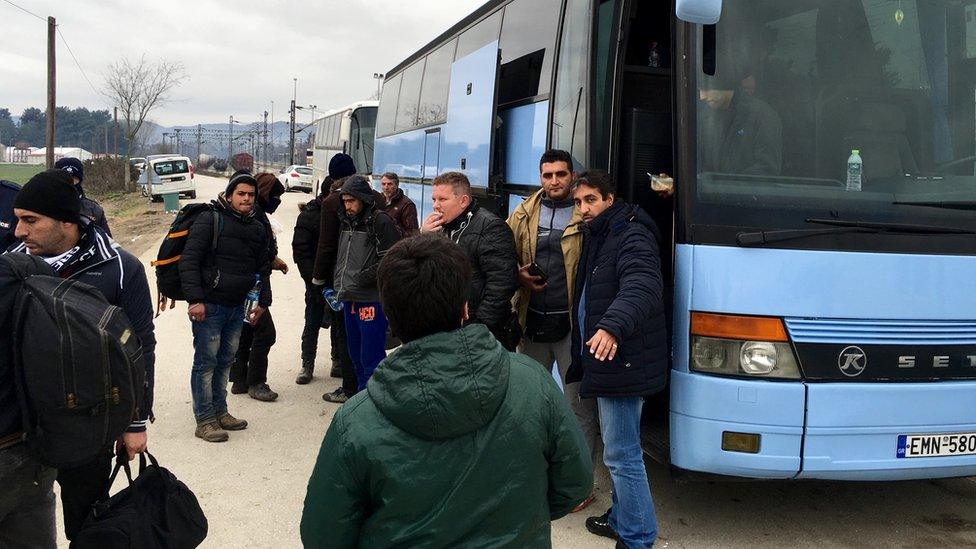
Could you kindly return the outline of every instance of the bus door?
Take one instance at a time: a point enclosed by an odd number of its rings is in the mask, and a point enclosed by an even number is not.
[[[498,40],[496,40],[455,61],[452,66],[448,104],[448,120],[439,136],[440,150],[438,157],[440,173],[451,171],[465,172],[474,188],[488,190],[494,137],[496,111],[495,102],[499,61]]]
[[[420,205],[419,219],[424,220],[432,211],[431,189],[430,185],[434,178],[438,175],[441,134],[440,128],[434,128],[427,131],[425,135],[424,158],[422,170],[422,185],[423,195],[420,201],[415,201],[415,203]]]

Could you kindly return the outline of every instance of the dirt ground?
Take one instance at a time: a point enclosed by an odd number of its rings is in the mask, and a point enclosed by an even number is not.
[[[163,212],[162,203],[151,203],[137,191],[132,193],[114,193],[100,197],[94,197],[103,207],[115,240],[124,248],[137,257],[158,244],[159,240],[165,233],[174,219],[174,215]]]

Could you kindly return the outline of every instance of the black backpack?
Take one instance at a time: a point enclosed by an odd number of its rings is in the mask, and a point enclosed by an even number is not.
[[[28,447],[38,460],[49,466],[68,468],[87,463],[121,436],[138,413],[144,393],[145,376],[141,343],[121,308],[111,305],[96,288],[75,280],[59,278],[51,268],[42,271],[38,264],[44,261],[19,253],[8,253],[0,257],[0,261],[7,261],[23,279],[13,309],[13,326],[14,376]]]
[[[195,548],[207,537],[208,523],[195,495],[168,470],[161,467],[153,456],[147,452],[140,455],[140,470],[137,478],[133,481],[127,456],[120,456],[110,480],[110,486],[114,481],[120,469],[124,468],[130,485],[108,499],[96,503],[70,545],[71,549],[137,548],[142,549],[167,548]],[[145,458],[148,454],[151,464],[147,468]]]
[[[212,243],[212,250],[216,250],[222,219],[220,213],[209,204],[188,204],[181,209],[174,220],[167,235],[161,244],[156,259],[150,263],[156,269],[157,289],[158,294],[157,305],[157,316],[166,306],[166,301],[185,300],[180,277],[179,264],[191,227],[201,213],[210,212],[214,217],[214,227]]]
[[[0,180],[0,253],[16,240],[14,234],[17,221],[13,213],[13,207],[14,201],[21,187],[12,181]]]

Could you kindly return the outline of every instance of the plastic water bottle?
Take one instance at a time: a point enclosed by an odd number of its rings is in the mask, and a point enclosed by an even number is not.
[[[328,288],[323,291],[323,296],[329,306],[333,311],[338,312],[343,310],[343,303],[337,300],[335,289]]]
[[[651,67],[657,68],[661,67],[661,57],[657,41],[651,43],[648,59],[648,66]]]
[[[255,283],[251,290],[247,294],[245,301],[245,305],[244,322],[248,322],[248,318],[250,314],[258,305],[260,297],[261,283],[260,274],[255,274]]]
[[[847,176],[846,191],[861,191],[862,187],[862,182],[863,162],[859,154],[859,149],[853,149],[847,163]]]

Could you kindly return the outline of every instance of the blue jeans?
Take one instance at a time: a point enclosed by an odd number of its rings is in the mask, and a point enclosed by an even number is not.
[[[609,524],[619,535],[621,543],[629,549],[652,547],[657,535],[657,522],[640,443],[640,419],[643,402],[643,397],[599,397],[598,401],[600,425],[604,446],[604,461],[611,475],[613,504],[609,518]]]
[[[365,389],[368,381],[375,369],[386,356],[385,345],[388,322],[383,312],[379,302],[344,302],[344,309],[347,345],[354,367],[358,383],[358,391]]]
[[[230,366],[237,350],[243,324],[244,312],[243,304],[233,307],[207,303],[204,321],[191,321],[194,349],[194,357],[191,375],[191,390],[193,402],[193,411],[198,424],[214,421],[217,416],[227,411],[226,388],[229,377]]]

